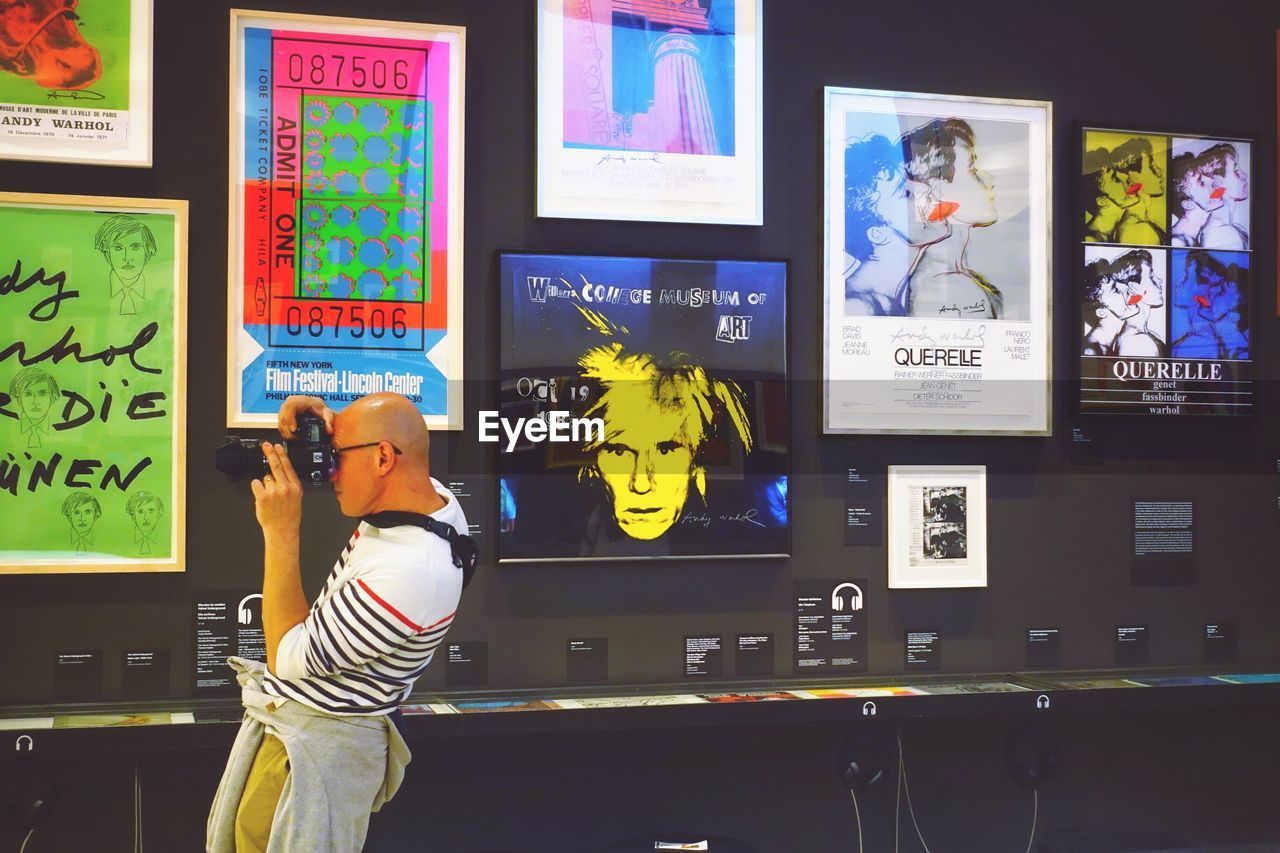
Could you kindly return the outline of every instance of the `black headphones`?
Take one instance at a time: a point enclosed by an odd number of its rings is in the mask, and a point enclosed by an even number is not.
[[[1011,731],[1006,742],[1006,766],[1017,782],[1023,786],[1037,790],[1053,776],[1057,768],[1060,752],[1058,741],[1050,726],[1041,718],[1046,715],[1035,715],[1024,720]]]
[[[896,758],[883,737],[863,732],[853,734],[842,743],[837,752],[837,769],[843,784],[855,793],[863,793],[870,787],[883,780],[888,772],[894,765]]]
[[[362,520],[379,529],[403,525],[417,526],[449,542],[453,564],[463,570],[463,589],[469,584],[477,568],[479,557],[479,547],[473,538],[464,534],[459,534],[453,526],[423,514],[403,511],[385,511],[366,516]]]
[[[44,767],[36,763],[28,754],[23,753],[0,774],[0,807],[11,823],[21,831],[33,830],[46,822],[59,797],[59,790],[53,778]]]

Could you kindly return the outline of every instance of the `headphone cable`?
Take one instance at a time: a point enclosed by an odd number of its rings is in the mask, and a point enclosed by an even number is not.
[[[899,802],[904,789],[906,794],[908,810],[911,817],[918,837],[926,853],[931,853],[917,822],[910,794],[906,773],[901,730],[899,725],[897,732],[897,736],[899,752]],[[1031,853],[1037,831],[1038,817],[1038,789],[1033,789],[1033,817],[1030,835],[1026,849],[1026,853]],[[898,851],[898,843],[899,813],[896,805],[895,810],[895,853]]]
[[[24,853],[31,838],[34,833],[35,829],[33,828],[29,830],[19,849],[18,853]]]
[[[138,761],[135,757],[134,776],[134,787],[135,807],[134,811],[135,825],[134,853],[142,853],[143,848],[142,835],[142,797]]]
[[[894,853],[899,853],[900,823],[900,811],[902,795],[902,773],[903,765],[900,734],[899,735],[899,757],[898,768],[896,783],[895,810],[894,845]]]
[[[926,853],[931,853],[918,824],[910,794],[905,764],[901,730],[899,725],[897,732],[897,737],[899,749],[900,769],[900,776],[902,785],[905,792],[909,812],[918,837]]]
[[[853,800],[858,834],[858,853],[863,853],[864,849],[863,844],[863,840],[862,827],[859,804],[856,794],[851,787],[850,793]]]
[[[1032,848],[1036,835],[1038,815],[1038,789],[1033,788],[1033,818],[1030,836],[1027,847],[1026,853],[1031,853]]]

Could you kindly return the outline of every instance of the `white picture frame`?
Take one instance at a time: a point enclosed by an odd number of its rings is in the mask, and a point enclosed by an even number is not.
[[[949,465],[925,466],[890,465],[888,469],[888,520],[889,530],[888,585],[889,589],[918,589],[987,587],[987,516],[986,467]]]
[[[63,12],[51,11],[41,17],[41,24],[17,40],[31,40],[0,74],[0,159],[150,168],[153,154],[153,0],[82,0],[78,3],[66,2]],[[50,38],[63,45],[59,71],[41,71],[41,62],[57,53],[49,50],[32,52],[31,45]]]
[[[538,0],[537,161],[537,213],[538,217],[751,225],[763,225],[762,0],[726,0],[636,5],[622,26],[612,0]]]
[[[1048,102],[827,87],[824,92],[825,117],[823,433],[959,434],[1045,436],[1052,435],[1052,105]]]
[[[337,412],[367,392],[396,391],[411,399],[431,430],[463,429],[463,261],[466,29],[460,26],[231,9],[230,16],[227,381],[227,426],[234,428],[271,428],[285,396],[298,393],[317,395]],[[385,137],[373,160],[353,147],[357,133]],[[376,132],[367,127],[357,106],[375,106],[375,118],[392,109],[404,125],[377,119]],[[355,218],[370,211],[377,227],[366,233]],[[368,198],[362,182],[376,172],[379,190]],[[374,242],[372,261],[359,251]],[[294,148],[313,145],[300,160]],[[330,240],[339,253],[329,256]]]

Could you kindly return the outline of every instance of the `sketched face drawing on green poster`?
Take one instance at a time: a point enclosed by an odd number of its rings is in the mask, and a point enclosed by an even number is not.
[[[66,517],[71,528],[71,545],[75,548],[77,556],[85,556],[93,545],[93,527],[101,516],[101,505],[93,495],[79,491],[70,494],[62,503],[62,513]]]
[[[27,367],[15,374],[9,384],[9,396],[18,406],[20,431],[26,438],[25,447],[40,448],[48,437],[51,425],[50,412],[54,402],[60,399],[60,391],[57,383],[51,375],[37,367]]]
[[[125,507],[126,512],[133,521],[135,542],[138,547],[138,555],[150,555],[155,544],[159,526],[164,514],[163,502],[157,494],[144,490],[140,490],[129,497]]]
[[[94,245],[110,265],[110,295],[113,306],[119,315],[135,315],[146,298],[146,285],[145,266],[156,253],[155,239],[150,229],[132,216],[117,215],[111,217],[102,223],[95,235]]]

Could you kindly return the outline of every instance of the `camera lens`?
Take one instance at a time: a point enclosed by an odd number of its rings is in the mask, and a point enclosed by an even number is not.
[[[259,442],[254,439],[230,436],[224,444],[215,450],[215,468],[226,476],[229,482],[238,482],[263,476],[270,471]]]
[[[295,439],[285,442],[286,453],[301,483],[317,486],[327,484],[336,465],[330,439],[325,431],[323,420],[313,415],[299,415]],[[262,477],[270,473],[270,467],[257,439],[229,436],[225,444],[215,450],[215,468],[226,476],[229,482],[237,482]]]

